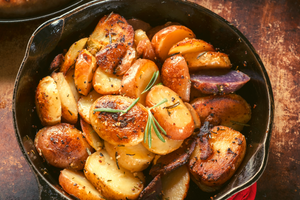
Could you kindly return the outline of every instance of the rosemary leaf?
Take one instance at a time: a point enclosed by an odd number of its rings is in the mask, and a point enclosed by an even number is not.
[[[164,99],[157,104],[150,108],[148,109],[150,110],[159,106],[168,101],[165,97]]]
[[[151,138],[152,140],[151,135],[151,128],[152,122],[151,124],[152,118],[152,114],[150,114],[148,118],[149,122],[148,129],[148,145],[150,149],[152,145],[152,143]]]
[[[154,73],[150,81],[144,90],[141,94],[142,94],[150,90],[153,86],[157,79],[159,75],[159,71],[158,71],[154,72]]]
[[[165,109],[171,109],[176,107],[181,104],[180,103],[178,100],[175,104],[165,107]]]
[[[125,113],[129,111],[140,99],[140,97],[138,97],[125,111]]]
[[[208,52],[206,51],[205,51],[201,53],[197,56],[197,60],[198,59],[202,56]]]
[[[147,123],[145,128],[144,137],[144,143],[146,143],[146,140],[148,132],[149,132],[148,127],[150,122],[149,119],[150,115],[148,111],[148,118]]]
[[[153,116],[153,119],[158,127],[164,135],[167,135],[166,131],[162,128],[155,118]]]
[[[163,142],[165,142],[164,138],[162,136],[156,126],[155,122],[152,120],[151,121],[152,125],[155,132],[158,138]],[[154,117],[153,118],[154,120]]]
[[[105,112],[116,113],[120,113],[118,112],[122,113],[126,113],[138,102],[140,98],[138,97],[126,110],[122,110],[109,108],[98,108],[93,110],[93,111],[98,112]]]

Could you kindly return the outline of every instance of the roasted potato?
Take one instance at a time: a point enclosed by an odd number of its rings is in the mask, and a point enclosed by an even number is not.
[[[199,90],[204,94],[227,94],[232,93],[238,90],[239,89],[250,80],[249,76],[240,71],[230,70],[224,70],[218,69],[220,70],[206,70],[200,71],[196,73],[191,74],[191,80],[193,87],[194,87]]]
[[[141,57],[145,59],[155,60],[155,53],[151,43],[145,32],[140,29],[135,31],[135,41],[137,53],[138,57]]]
[[[65,191],[71,195],[75,196],[81,200],[105,200],[107,199],[103,197],[100,192],[96,190],[94,186],[89,182],[81,171],[76,171],[68,169],[65,169],[60,172],[59,179],[59,183],[64,190]]]
[[[162,177],[162,184],[163,198],[161,199],[176,200],[184,200],[188,192],[189,187],[190,177],[189,172],[186,165],[183,165],[183,166]]]
[[[120,166],[119,166],[118,162],[114,161],[105,150],[101,150],[89,156],[85,164],[84,173],[88,180],[95,186],[97,190],[101,192],[106,198],[111,199],[125,200],[128,199],[136,199],[140,193],[143,189],[144,185],[139,176],[143,176],[142,172],[138,172],[132,173]]]
[[[118,164],[124,168],[132,172],[141,171],[142,171],[148,167],[155,156],[156,155],[149,151],[140,143],[134,146],[129,146],[127,147],[123,145],[113,145],[105,141],[105,148],[108,153],[114,160],[118,159]],[[118,155],[117,157],[114,155]]]
[[[184,102],[185,106],[187,107],[191,114],[193,118],[195,126],[194,128],[197,129],[195,128],[200,128],[201,126],[201,121],[199,116],[197,112],[193,107],[192,105],[186,102]]]
[[[169,22],[171,21],[167,22],[163,25],[160,25],[152,28],[146,32],[149,39],[152,40],[153,36],[158,32],[163,29],[169,26],[176,25],[181,25],[180,23],[174,22]]]
[[[189,71],[187,64],[184,58],[180,55],[176,55],[166,59],[162,67],[162,83],[166,86],[171,89],[179,95],[183,101],[189,102],[190,101],[190,97],[191,83]]]
[[[62,72],[58,72],[60,73],[52,73],[52,77],[56,83],[59,94],[61,101],[62,117],[62,121],[65,122],[69,123],[74,124],[77,122],[78,118],[78,114],[77,103],[71,90],[69,85],[64,76]]]
[[[162,61],[163,61],[168,57],[168,53],[171,47],[178,42],[186,38],[195,38],[195,34],[191,30],[184,26],[178,25],[172,25],[174,26],[169,26],[161,30],[154,35],[151,41],[153,47],[157,57]]]
[[[40,156],[44,157],[49,164],[59,168],[69,168],[77,170],[83,169],[85,161],[88,156],[88,152],[93,152],[93,148],[88,144],[81,132],[71,125],[64,123],[51,126],[45,127],[38,132],[35,137],[34,144]]]
[[[136,30],[140,29],[146,32],[147,31],[151,29],[151,25],[148,23],[141,20],[134,18],[130,18],[132,19],[127,20],[128,24],[129,24],[134,28],[132,29]]]
[[[83,95],[87,95],[91,90],[93,86],[92,82],[95,71],[97,66],[95,57],[89,52],[85,49],[84,49],[79,53],[75,66],[74,79],[76,87],[79,93]]]
[[[210,136],[206,137],[200,138],[196,147],[193,153],[190,158],[189,165],[189,169],[195,182],[203,191],[210,192],[214,191],[220,188],[226,181],[230,179],[239,166],[243,159],[246,151],[246,141],[244,136],[239,132],[227,127],[223,126],[215,126],[210,132]]]
[[[95,101],[102,96],[94,90],[93,90],[86,96],[81,96],[77,104],[79,113],[81,118],[86,121],[86,122],[90,124],[90,118],[89,116],[90,108]]]
[[[214,118],[218,118],[221,120],[220,124],[224,126],[230,127],[238,131],[241,131],[246,123],[251,119],[251,108],[249,104],[240,96],[236,94],[230,94],[226,95],[215,96],[215,95],[205,97],[201,97],[196,99],[191,103],[199,115],[200,119],[203,122],[210,114]]]
[[[139,102],[143,104],[145,103],[145,99],[147,94],[147,92],[143,94],[142,93],[149,83],[154,73],[159,70],[155,63],[152,61],[145,59],[138,59],[124,75],[122,80],[120,93],[127,96],[132,98],[136,98],[140,97],[140,98]],[[158,76],[157,82],[155,83],[159,83],[160,78]]]
[[[125,74],[135,61],[137,57],[137,54],[135,49],[131,47],[128,47],[124,57],[121,60],[121,64],[120,64],[116,67],[114,71],[116,74],[117,75],[121,75]]]
[[[80,97],[80,96],[75,85],[74,79],[74,75],[75,69],[72,69],[68,70],[68,71],[65,77],[65,78],[68,83],[74,97],[76,102],[78,102],[78,101]]]
[[[193,133],[194,129],[194,122],[191,114],[184,104],[183,102],[177,94],[169,88],[162,85],[156,85],[151,89],[146,98],[146,106],[151,107],[155,105],[161,101],[165,98],[169,101],[151,110],[154,116],[163,129],[166,131],[167,135],[170,139],[179,140],[183,140],[189,137]]]
[[[95,72],[93,79],[93,85],[94,89],[97,93],[105,95],[110,94],[119,94],[121,86],[122,78],[122,76],[111,74],[107,73],[100,68],[98,67]]]
[[[110,143],[114,145],[121,145],[132,146],[136,145],[142,141],[145,128],[147,122],[148,112],[144,106],[139,103],[135,104],[127,113],[119,113],[99,112],[94,110],[98,108],[106,108],[124,110],[128,108],[135,100],[128,97],[116,95],[107,95],[99,98],[94,102],[90,109],[90,120],[91,124],[100,137]]]
[[[53,60],[50,65],[50,71],[55,71],[59,70],[60,66],[63,64],[64,60],[64,55],[62,54],[58,54]]]
[[[54,79],[49,76],[47,76],[42,79],[39,83],[36,90],[35,99],[35,103],[37,111],[37,113],[41,122],[43,126],[48,126],[57,124],[61,122],[61,117],[62,113],[61,108],[61,101],[57,87],[56,83],[55,83]]]
[[[94,130],[91,125],[86,122],[82,119],[80,119],[80,123],[82,131],[83,134],[86,139],[87,142],[97,151],[99,151],[104,148],[104,143],[103,138],[102,140]]]
[[[78,41],[72,44],[72,45],[69,49],[67,53],[66,53],[64,57],[64,61],[62,65],[60,67],[60,72],[63,72],[64,74],[65,75],[71,66],[72,67],[74,65],[78,56],[80,51],[84,48],[88,39],[89,38],[83,38]]]

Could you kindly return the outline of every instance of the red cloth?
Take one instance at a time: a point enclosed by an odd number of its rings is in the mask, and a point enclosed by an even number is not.
[[[226,200],[254,200],[256,195],[257,185],[255,182],[253,185],[238,193]]]

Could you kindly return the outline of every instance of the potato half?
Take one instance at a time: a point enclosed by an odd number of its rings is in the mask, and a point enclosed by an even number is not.
[[[81,200],[106,200],[101,194],[100,192],[96,190],[94,186],[88,181],[82,172],[72,170],[68,169],[65,169],[60,172],[59,179],[59,183],[64,190],[65,191],[69,194],[73,195]]]
[[[99,112],[94,110],[98,108],[106,108],[124,110],[128,108],[135,100],[128,97],[116,95],[107,95],[101,97],[94,102],[90,109],[90,122],[94,129],[98,134],[101,138],[114,145],[121,145],[132,146],[136,145],[142,141],[145,128],[147,121],[148,115],[148,111],[144,106],[139,103],[135,104],[127,113],[119,113]]]
[[[169,101],[151,110],[154,116],[158,122],[166,132],[168,137],[175,140],[183,140],[189,137],[193,133],[194,129],[194,122],[192,116],[190,112],[184,104],[183,102],[177,94],[169,88],[162,85],[156,85],[151,89],[146,98],[146,106],[151,107],[155,105],[161,101],[165,98]]]
[[[61,101],[57,87],[56,83],[55,83],[54,79],[49,76],[47,76],[42,79],[39,83],[36,90],[35,99],[35,103],[37,110],[37,112],[43,126],[48,126],[57,124],[61,122],[61,117],[62,113],[61,108]]]
[[[94,90],[93,90],[86,96],[81,96],[77,104],[79,113],[81,118],[85,121],[90,124],[90,118],[89,116],[90,108],[95,101],[102,96]]]
[[[83,135],[84,135],[87,142],[97,151],[98,151],[104,148],[104,142],[94,130],[91,125],[86,122],[82,119],[80,119],[80,123]]]
[[[138,196],[143,189],[144,185],[139,176],[143,176],[141,172],[132,173],[128,170],[124,169],[123,167],[119,166],[117,162],[113,160],[105,150],[101,150],[92,154],[88,158],[84,169],[84,173],[88,180],[95,186],[97,190],[101,192],[106,198],[111,199],[125,200],[130,199],[137,199]],[[138,173],[140,175],[134,175]]]

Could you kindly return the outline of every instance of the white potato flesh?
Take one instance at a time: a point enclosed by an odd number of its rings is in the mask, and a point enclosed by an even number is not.
[[[183,200],[186,196],[188,192],[189,187],[190,177],[189,172],[186,165],[184,165],[170,173],[162,177],[162,183],[163,199],[174,200]]]
[[[42,78],[37,87],[35,98],[35,102],[37,110],[37,112],[43,126],[48,126],[57,124],[61,122],[61,117],[62,113],[61,108],[61,101],[57,87],[56,83],[55,83],[54,79],[49,76]]]
[[[94,90],[93,90],[86,96],[81,96],[79,100],[78,101],[78,110],[81,117],[84,120],[88,123],[90,124],[90,118],[89,116],[90,108],[95,101],[100,97],[102,96]]]
[[[58,90],[61,101],[62,115],[62,120],[71,124],[75,124],[77,122],[78,118],[78,114],[77,103],[71,90],[69,85],[64,76],[62,72],[58,72],[60,73],[52,73],[52,77],[55,81],[57,85]]]
[[[96,70],[96,71],[93,78],[93,84],[94,90],[100,94],[106,95],[109,94],[119,94],[119,91],[121,87],[122,77],[122,76],[111,74],[105,72],[101,69],[98,67]]]
[[[135,176],[134,174],[120,166],[118,166],[117,162],[113,160],[105,150],[100,151],[96,152],[89,156],[86,162],[84,171],[85,175],[90,182],[95,186],[97,190],[101,192],[106,198],[111,199],[119,199],[123,200],[130,199],[135,199],[138,197],[144,186],[142,181],[140,180],[139,176]],[[142,173],[141,171],[137,173]]]
[[[135,31],[134,42],[136,46],[138,45],[140,41],[145,39],[149,39],[145,32],[146,31],[144,31],[140,29],[139,29]]]
[[[76,102],[78,102],[79,98],[80,98],[80,94],[79,94],[75,85],[74,78],[74,71],[75,71],[74,69],[70,69],[67,73],[65,77],[67,82],[68,82],[68,83],[73,94]]]
[[[115,160],[116,151],[118,155],[118,161],[119,165],[132,172],[141,171],[145,169],[149,166],[155,155],[155,154],[148,151],[140,142],[138,145],[132,146],[115,145],[113,145],[105,141],[105,148],[110,156],[114,158]]]
[[[82,119],[80,119],[81,128],[86,140],[96,151],[100,151],[104,147],[104,143],[103,138],[102,140],[94,130],[91,125],[86,122]]]
[[[69,194],[74,196],[80,199],[81,200],[105,200],[105,199],[101,194],[100,192],[96,190],[94,186],[88,181],[82,172],[70,170],[71,169],[65,169],[60,172],[59,181],[59,183],[64,190],[65,191]]]

